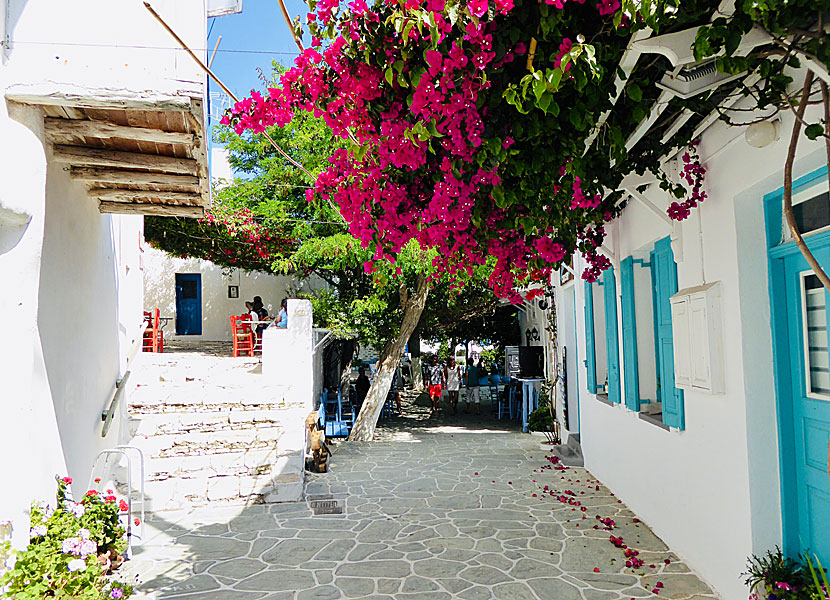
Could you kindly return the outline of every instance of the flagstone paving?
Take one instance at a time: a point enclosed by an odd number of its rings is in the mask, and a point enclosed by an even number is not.
[[[122,575],[140,574],[138,598],[196,600],[293,600],[330,599],[397,600],[494,599],[517,600],[608,600],[638,598],[704,599],[717,597],[642,522],[584,469],[557,466],[548,461],[537,437],[496,428],[467,417],[445,415],[431,422],[410,416],[378,431],[380,440],[370,444],[340,444],[330,462],[331,473],[307,477],[306,497],[340,499],[346,507],[343,515],[314,515],[308,502],[237,507],[221,506],[155,514],[147,527],[145,538]],[[641,568],[626,568],[625,550],[610,543],[609,536],[617,536],[645,562]]]

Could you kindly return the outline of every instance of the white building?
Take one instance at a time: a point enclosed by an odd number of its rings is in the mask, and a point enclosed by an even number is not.
[[[289,276],[279,276],[261,272],[254,272],[237,269],[229,270],[208,261],[195,258],[175,258],[144,243],[144,310],[159,308],[161,317],[165,319],[164,332],[165,340],[210,341],[231,341],[232,337],[229,316],[247,313],[244,303],[260,295],[269,315],[277,315],[282,298],[295,297],[299,292],[309,292],[325,285],[315,278],[302,280]]]
[[[680,224],[665,216],[671,199],[654,184],[643,195],[634,190],[620,218],[611,223],[603,249],[614,267],[593,285],[579,279],[586,264],[577,257],[574,280],[554,280],[559,356],[567,373],[557,411],[566,436],[578,434],[586,466],[728,600],[741,600],[748,594],[740,577],[747,557],[780,546],[792,557],[808,549],[830,564],[830,486],[828,480],[828,435],[830,431],[830,383],[825,292],[782,226],[783,171],[794,115],[782,112],[780,139],[758,149],[745,141],[746,129],[710,119],[699,127],[708,199]],[[830,267],[830,208],[825,148],[802,135],[795,164],[794,208],[809,245],[825,269]],[[536,300],[522,312],[522,332],[535,327],[542,333],[547,318]],[[820,119],[817,110],[807,114],[813,122]]]
[[[129,356],[141,339],[143,282],[141,256],[143,214],[201,215],[209,200],[203,126],[204,79],[202,73],[147,10],[141,2],[6,0],[0,2],[0,273],[0,314],[3,324],[0,357],[0,521],[12,521],[15,546],[28,543],[27,510],[34,498],[54,501],[54,474],[73,476],[76,494],[84,491],[97,452],[124,441],[118,419],[103,437],[102,414],[109,406],[117,384],[129,368]],[[204,47],[206,14],[203,0],[155,0],[154,9],[194,48]]]

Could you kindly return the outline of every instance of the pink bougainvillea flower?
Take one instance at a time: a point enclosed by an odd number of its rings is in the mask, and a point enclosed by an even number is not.
[[[599,573],[600,571],[600,569],[596,567],[593,570],[594,573]]]
[[[486,14],[488,10],[488,4],[487,0],[468,0],[468,8],[472,14],[478,18],[480,18]]]
[[[601,0],[597,3],[596,7],[600,14],[601,15],[605,16],[613,14],[620,8],[620,2],[617,0]]]
[[[573,41],[569,38],[564,38],[560,44],[556,57],[554,64],[555,67],[559,68],[561,65],[563,57],[571,51],[573,47]],[[571,66],[570,62],[564,67],[564,72],[567,72]]]

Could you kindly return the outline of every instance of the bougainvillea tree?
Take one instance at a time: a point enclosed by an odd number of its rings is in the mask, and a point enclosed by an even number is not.
[[[663,57],[651,57],[622,80],[618,66],[632,35],[647,26],[656,34],[709,24],[720,3],[702,0],[638,2],[611,0],[377,0],[371,7],[364,1],[310,0],[306,22],[313,41],[279,83],[265,95],[256,94],[235,106],[227,120],[240,130],[287,124],[297,108],[320,115],[348,145],[336,152],[308,195],[333,201],[350,224],[351,232],[374,252],[365,269],[371,271],[375,261],[393,258],[412,238],[439,251],[437,266],[451,275],[494,256],[498,261],[490,283],[497,294],[519,301],[517,290],[533,272],[544,275],[577,250],[588,260],[583,278],[593,281],[609,262],[596,251],[604,236],[604,224],[618,215],[624,200],[616,190],[624,175],[649,169],[658,173],[661,156],[689,144],[694,118],[667,140],[655,135],[627,148],[630,133],[648,116],[658,92],[652,83],[671,67]],[[761,83],[732,85],[725,91],[755,97],[759,105],[778,104],[789,81],[785,69],[798,63],[798,51],[770,52],[767,46],[799,44],[786,34],[802,35],[807,55],[826,59],[822,33],[808,30],[823,8],[808,3],[775,1],[737,3],[732,13],[702,28],[694,47],[698,59],[724,53],[718,64],[720,70],[758,72]],[[681,200],[673,204],[670,217],[681,220],[706,196],[700,185],[704,167],[689,161],[690,186],[661,177],[667,189]],[[686,109],[703,116],[725,99],[721,89],[686,100],[672,98],[668,117]],[[754,25],[766,28],[773,36],[765,47],[747,57],[739,56],[739,41]]]
[[[789,109],[800,101],[791,94],[791,70],[807,60],[815,68],[830,65],[830,54],[822,20],[828,1],[780,0],[739,1],[720,12],[720,2],[709,0],[535,0],[374,0],[310,0],[306,23],[313,42],[266,95],[255,94],[234,107],[226,120],[239,130],[262,131],[267,125],[286,125],[298,109],[320,116],[346,144],[330,155],[328,167],[317,177],[308,199],[335,203],[351,231],[372,254],[364,268],[371,273],[379,261],[392,261],[411,240],[436,251],[435,268],[451,277],[496,258],[490,285],[498,295],[520,302],[519,290],[535,277],[546,281],[551,271],[577,251],[585,258],[584,280],[594,281],[611,262],[599,251],[607,223],[618,215],[627,201],[619,186],[626,175],[651,171],[678,201],[670,204],[669,217],[682,221],[705,197],[703,168],[689,144],[701,119],[737,95],[751,100],[749,109]],[[663,34],[697,27],[694,52],[698,61],[717,56],[718,70],[739,76],[731,85],[719,86],[687,99],[674,96],[658,111],[653,109],[660,90],[653,84],[674,67],[664,56],[650,55],[625,72],[620,65],[634,33]],[[674,181],[661,168],[664,159],[685,149],[684,180]],[[766,42],[743,49],[742,37],[756,28],[768,35]],[[804,129],[809,136],[826,135],[825,127],[815,122]],[[655,122],[648,136],[633,135],[648,118]],[[677,120],[686,111],[695,118]]]

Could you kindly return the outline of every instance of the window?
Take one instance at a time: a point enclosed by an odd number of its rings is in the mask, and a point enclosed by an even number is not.
[[[603,273],[600,281],[592,283],[585,282],[586,363],[587,373],[587,390],[612,403],[620,403],[619,351],[617,327],[616,282],[613,266]]]
[[[676,268],[669,238],[664,238],[650,247],[643,248],[621,261],[621,305],[623,340],[624,403],[628,409],[640,413],[641,418],[665,428],[674,427],[680,429],[684,428],[683,392],[676,388],[674,378],[674,357],[671,310],[669,299],[677,290]]]
[[[803,324],[807,331],[803,333],[805,363],[808,367],[805,371],[807,397],[825,400],[830,399],[830,366],[828,350],[828,341],[825,290],[817,276],[810,271],[801,273]]]

